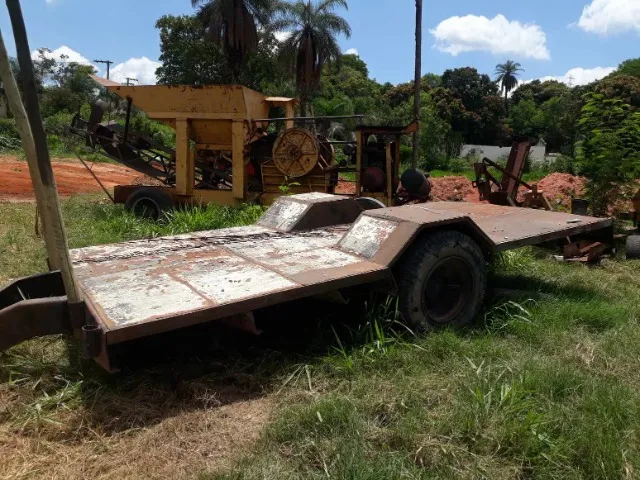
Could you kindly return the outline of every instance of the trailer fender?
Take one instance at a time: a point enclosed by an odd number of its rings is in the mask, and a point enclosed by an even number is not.
[[[258,226],[274,229],[283,232],[296,232],[339,225],[351,224],[358,218],[365,209],[355,198],[315,192],[311,193],[280,197],[270,206],[257,223]]]
[[[436,222],[425,223],[416,221],[402,220],[391,217],[386,217],[383,213],[391,209],[368,211],[360,217],[340,242],[339,247],[344,251],[360,255],[376,263],[390,268],[397,264],[408,249],[422,237],[436,231],[448,230],[463,233],[476,242],[486,258],[491,253],[493,245],[487,236],[468,217],[461,215],[443,218]]]

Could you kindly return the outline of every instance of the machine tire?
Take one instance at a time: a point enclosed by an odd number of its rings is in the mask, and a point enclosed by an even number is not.
[[[356,197],[356,201],[365,211],[383,208],[386,208],[385,204],[379,200],[369,197]]]
[[[139,217],[157,220],[163,218],[174,206],[174,202],[170,195],[157,188],[142,187],[135,190],[127,199],[125,203],[125,207]]]
[[[450,327],[459,328],[471,324],[483,303],[486,286],[486,263],[482,252],[478,245],[468,236],[456,231],[441,231],[425,235],[417,241],[405,255],[397,272],[399,292],[399,310],[405,322],[414,332],[421,333],[436,329]],[[454,288],[444,289],[444,282],[449,282],[449,286]]]
[[[632,235],[627,238],[626,245],[626,259],[640,259],[640,235]]]

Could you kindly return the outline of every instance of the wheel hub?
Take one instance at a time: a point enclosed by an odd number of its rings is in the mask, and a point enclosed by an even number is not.
[[[423,290],[423,305],[431,321],[441,324],[449,323],[463,308],[472,291],[473,274],[470,265],[463,259],[459,257],[449,257],[440,261],[426,280]]]

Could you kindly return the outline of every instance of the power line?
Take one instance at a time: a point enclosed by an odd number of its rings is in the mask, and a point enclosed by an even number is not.
[[[109,79],[110,69],[110,65],[114,63],[113,61],[107,60],[96,60],[92,61],[95,63],[99,63],[106,64],[107,67],[106,78]]]

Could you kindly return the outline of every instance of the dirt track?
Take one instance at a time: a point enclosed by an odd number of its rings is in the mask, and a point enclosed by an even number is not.
[[[0,201],[9,202],[34,201],[34,194],[27,163],[14,157],[2,157],[0,161]],[[55,159],[52,164],[60,196],[68,196],[80,193],[102,192],[101,188],[92,176],[78,160],[70,159]],[[92,170],[108,189],[112,189],[115,185],[124,184],[140,183],[141,175],[133,170],[122,166],[103,163],[95,163]]]

